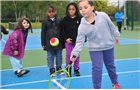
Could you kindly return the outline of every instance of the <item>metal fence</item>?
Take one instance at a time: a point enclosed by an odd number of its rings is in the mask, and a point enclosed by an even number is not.
[[[124,7],[124,14],[126,9],[126,25],[127,29],[132,30],[140,30],[140,1],[135,0],[137,1],[132,0],[134,1],[126,1]]]
[[[9,22],[9,30],[14,30],[17,23],[18,22]]]

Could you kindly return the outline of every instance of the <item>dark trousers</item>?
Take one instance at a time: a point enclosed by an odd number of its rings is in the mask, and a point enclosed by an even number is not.
[[[122,22],[117,22],[118,29],[121,34]]]
[[[113,84],[115,84],[119,81],[118,80],[117,81],[118,77],[116,73],[116,68],[114,62],[114,48],[111,49],[103,51],[90,51],[89,54],[90,52],[90,56],[92,63],[92,75],[93,87],[96,89],[100,89],[101,87],[102,75],[103,61],[108,72],[108,74]]]

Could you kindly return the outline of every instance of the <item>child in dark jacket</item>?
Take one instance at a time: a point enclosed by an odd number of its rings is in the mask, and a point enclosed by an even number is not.
[[[6,29],[3,25],[0,25],[1,27],[1,36],[0,41],[2,38],[2,32],[4,34],[8,34],[10,32],[7,30]]]
[[[64,42],[65,40],[66,54],[66,66],[69,64],[70,60],[70,58],[71,52],[75,45],[77,35],[78,29],[78,27],[80,23],[81,18],[79,14],[78,13],[78,8],[76,4],[77,3],[71,2],[73,3],[69,3],[67,6],[66,11],[66,15],[63,19],[61,25],[61,29],[63,33],[62,32],[63,38]],[[76,76],[80,76],[79,68],[79,64],[80,58],[78,57],[74,63],[74,75]],[[70,77],[71,75],[71,67],[70,69]]]
[[[53,73],[55,72],[54,63],[54,57],[56,57],[56,69],[57,71],[63,68],[61,68],[62,62],[62,53],[63,45],[61,41],[62,41],[60,37],[60,26],[61,18],[59,18],[56,14],[57,11],[56,10],[52,5],[48,5],[47,9],[46,10],[47,17],[42,23],[41,38],[41,42],[43,49],[47,51],[47,56],[48,66],[50,69],[50,75],[53,74],[55,76]],[[50,39],[52,38],[54,37],[58,38],[59,42],[60,43],[56,46],[52,46],[50,43]]]
[[[10,34],[8,39],[5,45],[3,52],[4,55],[9,55],[10,59],[13,69],[13,70],[18,77],[20,77],[29,72],[29,70],[24,70],[22,64],[22,58],[24,57],[24,53],[25,49],[26,41],[28,35],[28,31],[30,28],[32,33],[32,28],[31,23],[28,18],[24,17],[22,18],[18,21],[18,22],[14,31]]]

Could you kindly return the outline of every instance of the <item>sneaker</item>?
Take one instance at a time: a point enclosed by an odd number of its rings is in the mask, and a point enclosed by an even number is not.
[[[74,70],[74,75],[76,76],[80,76],[79,68],[75,69]]]
[[[113,85],[113,89],[122,89],[122,87],[117,83]]]
[[[18,74],[17,70],[16,72],[15,70],[15,74]]]
[[[55,68],[50,68],[50,75],[55,76],[57,76],[53,73],[55,73]]]
[[[72,77],[71,72],[71,68],[69,68],[69,73],[71,78]],[[68,71],[68,68],[65,69]],[[67,76],[68,76],[68,75],[67,74]]]
[[[25,74],[29,73],[31,71],[29,70],[19,70],[21,71],[17,73],[18,77],[20,77],[24,75]]]
[[[56,67],[57,72],[58,71],[62,69],[61,66],[60,67]],[[64,72],[62,71],[58,73],[61,75],[64,75]]]

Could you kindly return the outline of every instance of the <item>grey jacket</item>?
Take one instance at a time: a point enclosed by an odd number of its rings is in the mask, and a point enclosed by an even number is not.
[[[107,14],[103,12],[95,12],[94,14],[93,12],[95,20],[95,24],[94,25],[89,23],[89,21],[88,23],[84,17],[81,20],[80,26],[79,26],[78,30],[78,34],[76,42],[76,45],[72,51],[71,55],[75,55],[77,57],[80,53],[85,42],[85,35],[87,38],[88,47],[89,51],[98,51],[107,50],[113,48],[115,44],[115,39],[120,37],[120,33],[119,32],[115,26],[112,22]]]

